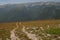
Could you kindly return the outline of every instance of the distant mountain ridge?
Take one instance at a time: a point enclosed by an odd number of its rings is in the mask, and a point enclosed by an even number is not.
[[[20,21],[25,21],[38,20],[42,20],[55,19],[60,19],[60,3],[58,2],[36,2],[34,3],[29,3],[15,4],[10,4],[0,5],[0,22],[7,22]]]

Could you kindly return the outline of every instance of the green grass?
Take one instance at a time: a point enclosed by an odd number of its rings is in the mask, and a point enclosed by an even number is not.
[[[52,34],[60,35],[60,28],[50,28],[46,30],[47,33]]]

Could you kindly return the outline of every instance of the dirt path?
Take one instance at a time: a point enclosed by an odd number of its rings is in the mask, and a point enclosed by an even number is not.
[[[19,28],[18,27],[19,27],[17,23],[16,24],[17,27],[13,29],[10,33],[12,34],[10,36],[11,40],[20,40],[15,34],[15,30]]]
[[[40,40],[35,36],[37,35],[29,33],[25,30],[25,26],[23,24],[22,27],[23,25],[22,31],[26,34],[29,39],[34,40]],[[21,23],[20,22],[20,24],[21,24]]]

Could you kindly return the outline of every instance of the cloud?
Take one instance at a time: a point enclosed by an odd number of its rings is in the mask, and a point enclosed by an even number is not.
[[[0,0],[0,3],[20,3],[31,2],[36,2],[39,1],[37,2],[42,1],[51,1],[60,2],[60,0]]]

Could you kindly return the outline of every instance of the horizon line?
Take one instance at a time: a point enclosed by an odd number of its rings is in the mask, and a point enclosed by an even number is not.
[[[8,3],[0,3],[0,5],[7,4],[17,4],[28,3],[36,3],[32,1],[33,2],[20,2]],[[54,1],[35,1],[38,2],[56,2]],[[58,1],[58,3],[59,3],[59,2]]]

